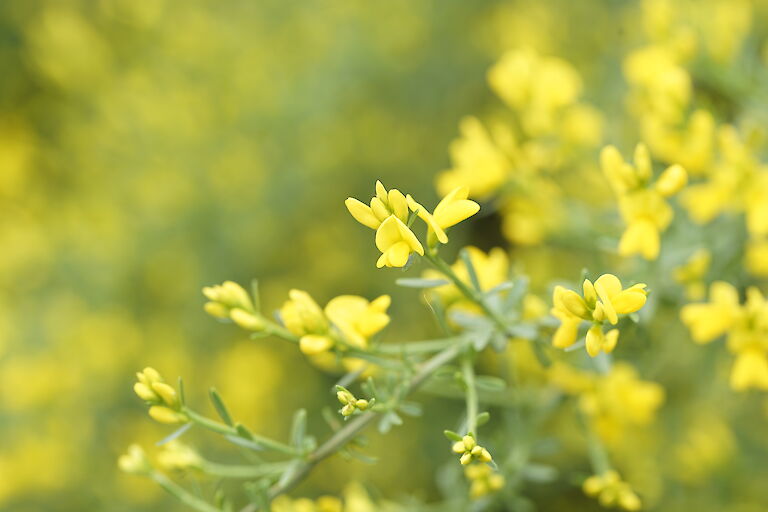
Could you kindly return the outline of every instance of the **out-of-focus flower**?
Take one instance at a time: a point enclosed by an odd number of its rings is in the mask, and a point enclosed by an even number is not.
[[[621,480],[620,475],[614,470],[609,470],[599,475],[593,475],[586,479],[583,484],[583,490],[588,496],[597,498],[598,502],[605,507],[615,507],[630,511],[636,511],[641,509],[641,502],[639,498],[628,483]]]
[[[707,343],[727,333],[727,348],[737,356],[731,372],[730,385],[735,391],[742,391],[752,388],[768,390],[768,303],[758,288],[750,287],[747,291],[747,298],[744,304],[740,305],[737,290],[729,283],[718,281],[711,285],[709,302],[690,304],[683,307],[680,314],[683,323],[690,329],[693,340],[699,343]]]
[[[201,469],[204,462],[202,458],[196,450],[178,440],[171,440],[163,445],[163,450],[157,455],[157,462],[160,468],[167,471],[185,471],[193,469]]]
[[[466,466],[464,470],[465,476],[470,481],[470,488],[469,493],[471,498],[478,499],[492,493],[500,491],[504,486],[505,480],[503,475],[493,470],[490,465],[483,463],[477,463]]]
[[[118,467],[124,472],[131,474],[142,475],[147,474],[153,469],[143,449],[138,444],[133,444],[128,449],[127,453],[119,457],[118,462]]]
[[[676,281],[685,286],[686,297],[690,300],[700,300],[704,298],[706,294],[706,288],[704,282],[704,277],[708,270],[711,262],[711,251],[702,248],[693,253],[687,261],[682,265],[674,269],[673,276]]]
[[[652,260],[657,259],[660,249],[660,233],[667,229],[672,220],[673,211],[664,199],[679,192],[687,184],[687,174],[680,165],[671,165],[652,183],[652,165],[647,148],[642,144],[638,144],[635,151],[634,165],[625,162],[616,148],[612,146],[606,146],[600,154],[601,166],[619,200],[619,206],[622,217],[627,226],[619,243],[619,253],[624,256],[640,253],[645,259]]]
[[[467,187],[459,186],[448,193],[438,204],[431,215],[425,207],[415,201],[409,194],[406,198],[410,209],[428,225],[428,245],[433,246],[435,238],[441,243],[447,243],[448,239],[444,230],[461,222],[472,216],[479,211],[480,207],[476,202],[468,199],[469,191]]]

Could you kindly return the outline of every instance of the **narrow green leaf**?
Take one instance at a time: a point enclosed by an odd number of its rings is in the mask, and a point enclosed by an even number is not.
[[[184,406],[186,401],[185,398],[185,394],[183,380],[181,376],[179,376],[178,379],[178,388],[179,400],[181,405]]]
[[[462,436],[461,436],[457,433],[450,430],[444,430],[443,433],[448,440],[456,442],[461,441],[462,441]]]
[[[234,423],[222,399],[215,388],[211,387],[209,390],[209,395],[212,403],[217,412],[220,417],[226,424],[230,426],[234,426]]]
[[[300,450],[303,448],[306,431],[307,413],[305,409],[298,409],[294,415],[291,431],[291,444]]]
[[[503,379],[493,376],[482,375],[475,378],[475,382],[478,389],[486,391],[494,392],[503,391],[507,386],[506,382]]]
[[[481,291],[481,289],[478,277],[470,256],[469,251],[464,247],[460,252],[460,257],[464,263],[472,285],[475,290]]]
[[[490,419],[490,413],[486,411],[477,415],[476,420],[476,422],[477,426],[481,426],[487,423]]]
[[[449,284],[449,281],[444,279],[435,279],[413,278],[400,278],[396,280],[396,284],[400,286],[412,288],[433,288]]]
[[[238,423],[234,425],[238,435],[243,438],[246,439],[252,440],[253,439],[253,435],[249,429],[242,424]]]

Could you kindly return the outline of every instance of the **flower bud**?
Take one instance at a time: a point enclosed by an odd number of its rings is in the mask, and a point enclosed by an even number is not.
[[[139,398],[148,402],[153,402],[158,400],[159,398],[147,385],[141,382],[134,383],[134,391]]]
[[[177,408],[179,404],[178,397],[176,391],[172,387],[165,383],[157,382],[152,384],[151,388],[162,400],[164,404],[171,408]]]
[[[118,457],[118,467],[125,473],[140,475],[149,473],[152,469],[144,451],[139,445],[133,444],[128,449],[127,453]]]
[[[243,329],[253,331],[263,331],[265,324],[262,318],[255,314],[251,313],[239,308],[235,308],[230,311],[230,317],[233,321],[236,324]]]
[[[476,441],[474,437],[469,435],[465,435],[462,439],[464,446],[466,451],[471,451],[476,445]]]
[[[156,405],[149,408],[149,415],[155,420],[161,423],[168,424],[176,424],[188,421],[187,417],[183,414],[165,406],[160,406]]]
[[[663,196],[668,197],[677,193],[687,185],[687,174],[684,168],[678,164],[674,164],[666,169],[660,176],[656,182],[655,187],[658,192]]]

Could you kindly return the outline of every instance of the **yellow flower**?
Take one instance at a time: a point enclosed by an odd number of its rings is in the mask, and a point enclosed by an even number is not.
[[[673,215],[671,208],[664,199],[679,192],[687,183],[687,172],[679,165],[669,166],[652,185],[650,181],[653,173],[650,156],[644,144],[638,144],[635,150],[634,165],[625,162],[616,148],[610,145],[603,149],[600,157],[602,169],[618,198],[621,215],[627,227],[620,240],[618,249],[622,257],[640,253],[645,259],[652,260],[657,259],[660,248],[660,234],[670,225]]]
[[[411,253],[415,252],[420,255],[424,254],[423,247],[414,234],[398,217],[392,215],[384,220],[377,230],[375,240],[377,247],[382,253],[377,262],[377,267],[381,268],[385,266],[390,267],[403,267],[407,262]]]
[[[362,224],[373,229],[378,229],[385,220],[393,215],[404,223],[408,221],[408,208],[405,197],[399,190],[395,189],[387,190],[379,180],[375,184],[376,194],[371,200],[369,206],[354,198],[347,198],[345,202],[346,207],[355,219]]]
[[[703,344],[727,333],[727,345],[729,350],[737,356],[731,372],[730,385],[735,391],[742,391],[752,388],[768,390],[768,302],[757,288],[752,287],[747,290],[747,298],[744,304],[740,306],[737,290],[731,285],[724,282],[715,282],[710,288],[710,303],[688,304],[681,309],[681,319],[690,330],[693,340]]]
[[[160,468],[169,471],[181,471],[193,469],[201,469],[204,462],[201,456],[191,447],[177,440],[173,440],[164,444],[162,450],[157,457],[157,461]]]
[[[768,355],[765,350],[755,349],[745,349],[737,354],[731,373],[730,380],[731,387],[736,391],[743,391],[751,388],[763,390],[768,390]]]
[[[285,327],[292,333],[299,336],[299,348],[305,355],[313,355],[328,351],[336,344],[329,332],[330,325],[322,309],[307,292],[292,288],[289,292],[289,300],[285,302],[280,310],[280,317]]]
[[[459,128],[461,137],[452,142],[449,149],[452,163],[452,168],[439,174],[436,181],[437,190],[441,194],[447,194],[459,186],[471,186],[472,196],[483,199],[492,195],[503,185],[511,168],[511,158],[510,151],[515,151],[513,134],[506,125],[496,124],[487,129],[476,117],[465,117],[460,123]]]
[[[768,277],[768,237],[764,238],[756,238],[750,241],[746,249],[746,266],[750,273],[756,276],[763,277]]]
[[[152,469],[144,451],[139,445],[133,444],[128,448],[128,452],[125,454],[120,456],[118,460],[118,466],[123,472],[131,474],[142,475],[148,474]]]
[[[611,274],[604,274],[593,283],[587,279],[583,282],[583,297],[574,291],[558,286],[554,288],[552,314],[561,321],[553,339],[553,344],[560,348],[565,348],[573,344],[577,337],[578,327],[583,319],[594,322],[586,334],[586,349],[590,356],[594,357],[601,351],[609,353],[614,349],[618,340],[619,331],[614,329],[605,334],[601,328],[605,320],[614,326],[618,321],[618,315],[632,314],[642,308],[646,301],[647,293],[645,284],[639,283],[623,290],[620,279]]]
[[[327,317],[341,333],[347,342],[358,348],[366,348],[371,337],[380,331],[389,324],[390,318],[386,313],[392,299],[387,295],[383,295],[370,302],[363,297],[348,295],[334,297],[327,305],[324,310]]]
[[[734,287],[727,282],[717,281],[710,286],[710,302],[706,303],[690,304],[683,306],[680,314],[682,322],[690,329],[693,340],[699,343],[707,343],[724,334],[733,326],[738,319],[740,313],[738,293]]]
[[[228,318],[243,329],[254,331],[261,331],[265,325],[264,319],[256,312],[251,298],[242,286],[231,281],[226,281],[221,285],[203,288],[203,293],[209,300],[204,307],[205,311],[216,318]]]
[[[428,245],[433,246],[435,237],[441,243],[447,243],[448,239],[444,230],[472,216],[479,211],[480,207],[476,202],[468,199],[469,192],[467,187],[461,186],[455,188],[442,199],[435,208],[434,213],[430,214],[428,210],[413,199],[409,194],[406,198],[409,208],[428,225]]]
[[[597,498],[601,506],[608,507],[617,507],[629,511],[636,511],[641,509],[641,502],[638,496],[626,482],[622,481],[619,474],[614,470],[609,470],[599,475],[593,475],[586,479],[583,484],[583,490],[588,496]]]
[[[175,389],[166,383],[155,369],[148,367],[142,371],[136,373],[138,381],[134,385],[134,391],[139,397],[150,405],[149,414],[152,418],[161,423],[171,424],[182,423],[188,421],[187,415],[180,411],[182,407]]]
[[[470,482],[470,490],[469,494],[472,499],[478,499],[491,493],[499,491],[504,487],[505,481],[503,475],[493,470],[491,466],[487,464],[480,463],[466,466],[464,472],[466,477]]]

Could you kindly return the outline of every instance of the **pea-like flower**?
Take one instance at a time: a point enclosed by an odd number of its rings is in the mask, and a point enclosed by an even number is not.
[[[621,256],[629,256],[633,254],[641,254],[646,260],[656,260],[660,250],[660,234],[667,229],[673,218],[673,211],[665,199],[678,193],[687,183],[687,173],[681,166],[676,164],[668,167],[652,184],[653,169],[649,153],[645,145],[639,143],[635,150],[634,165],[625,162],[618,150],[613,146],[605,146],[600,156],[602,169],[618,198],[620,213],[627,227],[620,240],[618,249]]]
[[[378,268],[387,267],[402,267],[406,265],[411,253],[424,254],[424,249],[414,233],[397,217],[393,215],[384,220],[377,230],[375,240],[376,246],[382,253],[376,264]]]
[[[695,342],[706,343],[726,334],[728,350],[737,355],[730,376],[730,384],[733,390],[741,391],[753,388],[757,389],[768,390],[768,303],[758,289],[753,287],[748,289],[745,303],[740,305],[738,292],[731,284],[724,282],[715,282],[710,286],[710,302],[689,304],[681,308],[681,320],[688,327]]]
[[[300,337],[299,342],[300,350],[307,355],[312,355],[324,352],[332,348],[335,343],[329,332],[330,325],[322,309],[308,293],[302,290],[292,289],[289,293],[289,298],[280,310],[280,316],[285,327],[294,334]]]
[[[603,333],[603,325],[606,321],[612,325],[617,325],[619,315],[631,314],[642,308],[646,301],[647,293],[645,284],[639,283],[623,290],[619,277],[611,274],[604,274],[593,283],[587,279],[583,282],[583,297],[574,291],[557,285],[553,295],[553,315],[562,321],[555,335],[552,343],[557,347],[564,348],[573,344],[576,340],[579,326],[583,319],[593,323],[586,335],[586,349],[590,356],[594,357],[601,351],[608,353],[612,352],[618,341],[619,332],[616,328],[607,333]]]
[[[642,505],[640,499],[627,482],[621,480],[620,475],[614,470],[609,470],[599,475],[593,475],[586,479],[583,484],[583,490],[588,496],[597,498],[598,502],[605,507],[617,507],[629,511],[639,511]]]
[[[365,349],[368,344],[368,340],[389,324],[390,318],[386,312],[391,303],[391,298],[387,295],[383,295],[370,302],[363,297],[350,295],[344,295],[333,298],[326,306],[324,311],[327,317],[340,332],[348,343],[358,348]]]
[[[175,389],[164,381],[161,376],[155,369],[148,367],[142,371],[136,373],[138,381],[134,385],[134,390],[136,394],[150,406],[149,414],[152,418],[161,423],[172,424],[183,423],[188,421],[188,417],[182,411],[182,405]]]
[[[469,188],[460,186],[452,190],[442,199],[431,213],[423,206],[415,201],[410,195],[406,196],[409,208],[422,220],[428,225],[428,245],[433,246],[436,240],[443,244],[448,242],[448,238],[445,232],[446,229],[459,223],[477,213],[480,208],[479,204],[469,199]]]
[[[405,197],[398,189],[392,189],[388,191],[380,181],[377,181],[375,186],[376,194],[370,201],[370,206],[354,198],[347,198],[345,204],[351,215],[360,223],[374,230],[378,229],[385,220],[394,215],[403,223],[407,223],[409,214],[408,205]]]

